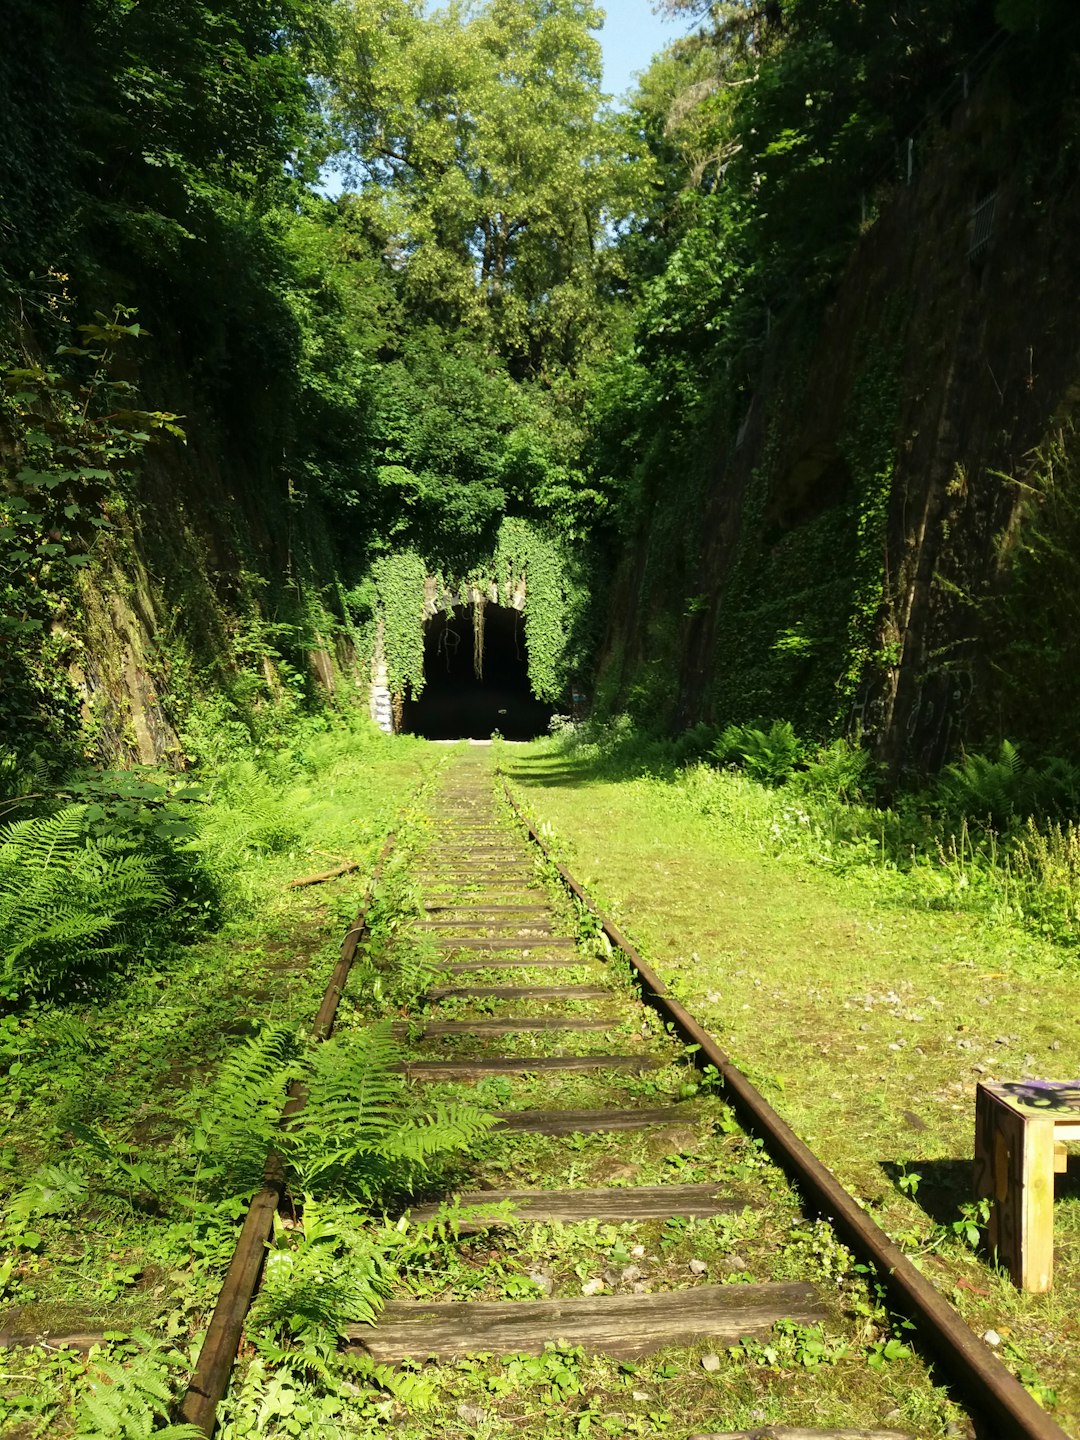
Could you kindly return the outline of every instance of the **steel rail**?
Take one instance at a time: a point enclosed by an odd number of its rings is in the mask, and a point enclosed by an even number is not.
[[[571,893],[595,916],[608,940],[626,957],[639,979],[644,1000],[668,1020],[686,1041],[696,1046],[695,1063],[714,1066],[734,1107],[749,1127],[763,1139],[775,1159],[822,1216],[829,1220],[857,1255],[874,1266],[897,1306],[916,1321],[923,1339],[971,1405],[996,1426],[989,1434],[1013,1440],[1070,1440],[1066,1434],[864,1209],[737,1067],[711,1034],[675,999],[618,926],[598,908],[586,891],[557,859],[520,805],[500,770],[503,790],[513,811]]]
[[[177,1411],[177,1422],[196,1426],[207,1438],[213,1434],[218,1406],[226,1391],[242,1335],[244,1322],[256,1291],[274,1220],[286,1190],[285,1162],[275,1151],[266,1160],[261,1188],[252,1198],[202,1346],[196,1368]],[[367,932],[367,919],[375,889],[395,840],[395,831],[388,832],[367,886],[361,908],[343,940],[339,957],[328,983],[313,1025],[312,1037],[317,1043],[329,1038],[359,944]],[[306,1093],[295,1081],[288,1093],[280,1121],[283,1126],[304,1108]]]

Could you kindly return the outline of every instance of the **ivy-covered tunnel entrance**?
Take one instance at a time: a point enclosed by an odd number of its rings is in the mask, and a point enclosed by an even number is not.
[[[546,732],[554,707],[537,700],[529,683],[523,614],[517,609],[488,602],[480,608],[478,626],[471,606],[456,606],[450,611],[440,611],[426,622],[424,640],[424,689],[418,698],[406,700],[402,719],[404,731],[431,739],[488,738],[495,730],[511,741],[531,739]]]

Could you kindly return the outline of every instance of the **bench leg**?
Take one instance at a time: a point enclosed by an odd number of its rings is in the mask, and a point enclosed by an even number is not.
[[[990,1199],[990,1213],[987,1242],[1018,1288],[1036,1293],[1050,1290],[1053,1277],[1053,1212],[1055,1157],[1054,1126],[1051,1117],[1023,1117],[979,1087],[976,1103],[975,1183],[977,1199]]]

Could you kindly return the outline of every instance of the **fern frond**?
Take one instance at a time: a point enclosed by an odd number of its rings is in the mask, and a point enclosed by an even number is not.
[[[412,1372],[396,1369],[392,1366],[376,1362],[369,1356],[359,1353],[347,1353],[340,1356],[338,1361],[340,1368],[357,1379],[364,1380],[379,1390],[389,1395],[411,1410],[421,1412],[429,1410],[435,1402],[437,1391],[429,1377],[421,1372]]]
[[[437,1155],[466,1150],[489,1132],[497,1122],[494,1115],[468,1105],[439,1107],[431,1114],[410,1117],[386,1138],[380,1152],[389,1158],[401,1159],[421,1166]]]
[[[13,1196],[7,1207],[9,1216],[14,1219],[24,1221],[43,1216],[63,1214],[75,1209],[85,1196],[88,1186],[87,1175],[82,1168],[72,1164],[57,1163],[43,1166],[34,1174],[24,1187]]]
[[[393,1270],[372,1232],[365,1228],[357,1212],[350,1209],[324,1210],[312,1197],[305,1196],[301,1233],[286,1230],[276,1221],[273,1243],[267,1257],[261,1289],[250,1316],[250,1327],[318,1343],[343,1337],[345,1325],[360,1322],[373,1323],[390,1285]]]
[[[299,1074],[295,1059],[298,1049],[295,1034],[288,1026],[267,1026],[233,1050],[221,1066],[211,1101],[201,1119],[207,1153],[219,1163],[223,1183],[238,1191],[259,1183],[268,1150],[280,1139],[278,1126],[288,1084]]]

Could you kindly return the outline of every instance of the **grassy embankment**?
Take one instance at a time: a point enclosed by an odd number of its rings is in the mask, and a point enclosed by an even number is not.
[[[731,772],[696,766],[684,771],[619,760],[618,747],[581,744],[569,738],[504,751],[506,773],[537,817],[554,827],[561,856],[638,941],[647,957],[796,1129],[960,1310],[978,1334],[996,1332],[999,1352],[1068,1428],[1080,1434],[1080,1383],[1075,1366],[1080,1288],[1080,1205],[1075,1168],[1058,1182],[1055,1289],[1045,1297],[1020,1294],[958,1235],[971,1194],[975,1083],[981,1078],[1072,1077],[1080,1070],[1075,952],[1035,935],[1020,916],[986,899],[977,864],[949,850],[927,854],[916,875],[870,847],[830,842],[807,803]]]

